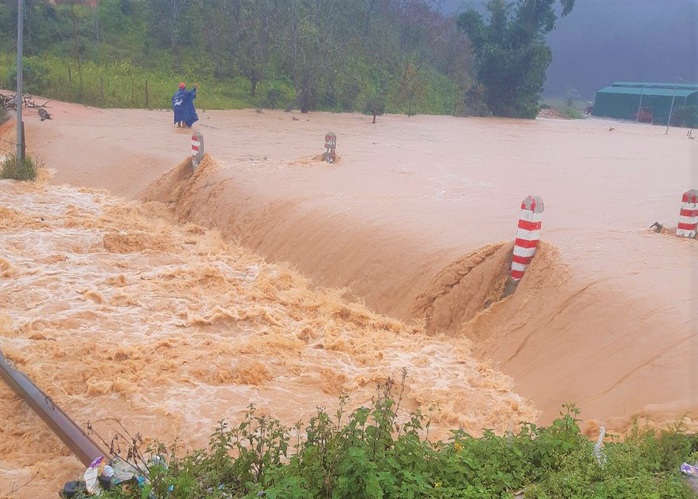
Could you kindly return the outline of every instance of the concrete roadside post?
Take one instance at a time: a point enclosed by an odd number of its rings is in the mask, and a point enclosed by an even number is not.
[[[682,207],[680,213],[679,221],[676,233],[677,236],[691,238],[695,238],[698,227],[698,190],[694,189],[684,193],[682,197]]]
[[[336,140],[337,142],[336,134],[332,132],[327,132],[325,136],[325,148],[326,150],[324,154],[324,161],[331,164],[335,162],[335,158]]]
[[[195,169],[199,165],[203,157],[204,153],[204,139],[202,134],[198,131],[193,133],[192,138],[192,165]]]
[[[510,276],[505,288],[505,296],[508,296],[514,292],[519,282],[523,277],[536,252],[539,241],[541,225],[542,225],[542,214],[544,210],[544,204],[540,196],[529,196],[523,200],[521,207],[521,211],[516,234],[515,244],[513,250],[511,265]]]

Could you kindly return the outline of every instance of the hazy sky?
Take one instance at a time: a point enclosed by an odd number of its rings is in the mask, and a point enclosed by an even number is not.
[[[585,99],[592,100],[597,90],[615,81],[691,82],[698,83],[698,0],[576,0],[574,9],[569,16],[559,19],[555,30],[548,36],[553,55],[553,62],[549,68],[545,91],[546,95],[564,97],[568,88],[573,88]],[[444,0],[444,12],[463,11],[466,5],[480,6],[484,0]]]

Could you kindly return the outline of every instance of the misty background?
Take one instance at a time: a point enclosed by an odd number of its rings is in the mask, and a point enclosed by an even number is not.
[[[558,19],[554,31],[547,35],[554,59],[548,69],[544,96],[551,98],[572,96],[576,99],[593,101],[596,91],[616,81],[630,81],[698,83],[698,0],[576,0],[573,11],[566,17]],[[486,0],[444,0],[442,10],[446,14],[463,12],[470,5],[483,13]]]

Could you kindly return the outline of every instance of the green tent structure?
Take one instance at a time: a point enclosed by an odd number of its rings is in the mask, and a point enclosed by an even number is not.
[[[670,120],[672,126],[698,127],[698,84],[672,83],[622,82],[617,82],[597,91],[592,114],[595,116],[645,122],[664,125]]]

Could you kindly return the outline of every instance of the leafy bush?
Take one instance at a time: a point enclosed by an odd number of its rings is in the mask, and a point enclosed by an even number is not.
[[[40,57],[24,57],[22,62],[23,64],[22,72],[23,88],[23,93],[36,94],[41,94],[47,89],[49,81],[49,70],[47,65]],[[13,89],[17,89],[17,71],[16,66],[11,70],[9,77],[10,83]]]
[[[165,457],[169,465],[159,459],[142,473],[148,479],[142,490],[111,490],[102,497],[112,498],[160,497],[177,498],[204,497],[265,497],[270,499],[351,497],[362,498],[477,498],[490,497],[563,498],[694,498],[691,488],[680,478],[679,463],[697,455],[698,441],[695,435],[687,435],[680,424],[659,433],[636,425],[624,443],[613,437],[603,447],[603,460],[594,451],[594,445],[580,432],[577,407],[568,403],[558,419],[546,428],[524,422],[518,431],[499,436],[487,430],[481,438],[475,438],[460,430],[454,430],[449,441],[433,442],[428,440],[429,421],[417,410],[405,421],[398,416],[402,392],[394,394],[394,384],[389,380],[379,391],[370,407],[362,407],[345,416],[345,399],[341,400],[334,418],[321,408],[302,431],[300,423],[289,429],[270,416],[259,416],[251,405],[240,425],[234,428],[221,421],[210,439],[208,451],[199,450],[178,459],[174,447],[170,452],[157,443],[149,452]]]
[[[0,178],[4,179],[25,180],[35,180],[36,176],[37,176],[38,166],[33,159],[27,156],[23,161],[19,161],[16,155],[5,156],[7,157],[0,163]]]

